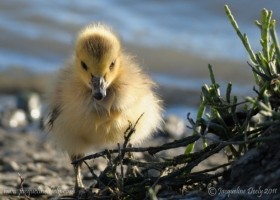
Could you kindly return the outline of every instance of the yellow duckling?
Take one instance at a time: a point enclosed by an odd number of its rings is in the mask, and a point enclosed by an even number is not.
[[[162,119],[161,114],[162,110],[161,106],[161,102],[157,96],[153,91],[154,83],[139,67],[131,57],[123,51],[119,40],[111,30],[103,25],[98,24],[88,26],[81,31],[77,37],[74,55],[68,64],[60,71],[53,87],[50,92],[49,97],[50,116],[48,120],[48,127],[55,142],[67,152],[72,161],[82,157],[94,148],[115,147],[117,143],[122,143],[124,139],[124,133],[128,126],[130,121],[133,125],[143,112],[144,113],[136,127],[136,131],[132,136],[130,142],[136,144],[141,142],[160,126]],[[75,166],[75,190],[76,192],[83,187],[80,171],[80,166]]]

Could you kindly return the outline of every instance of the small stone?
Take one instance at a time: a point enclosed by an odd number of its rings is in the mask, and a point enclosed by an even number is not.
[[[10,164],[11,168],[15,171],[17,171],[21,168],[20,167],[17,162],[13,161],[11,161]]]
[[[42,105],[40,97],[37,93],[31,92],[27,92],[26,91],[19,93],[17,96],[17,107],[20,109],[24,110],[26,113],[29,121],[37,121],[40,119],[42,112]]]
[[[38,191],[40,191],[44,194],[51,195],[53,194],[53,192],[51,188],[45,185],[41,185],[38,187]]]
[[[14,172],[19,171],[20,167],[17,162],[13,161],[10,161],[6,163],[5,164],[3,168],[3,171],[9,171],[12,172],[10,171]]]
[[[178,139],[182,138],[182,137],[186,130],[185,125],[183,120],[179,118],[174,115],[169,115],[171,116],[167,116],[166,120],[165,118],[165,123],[164,128],[165,132],[167,132],[169,136],[173,137],[174,139]]]
[[[5,175],[2,175],[1,173],[1,179],[0,190],[1,188],[1,184],[3,184],[8,187],[8,186],[11,187],[16,187],[18,184],[18,174],[13,172],[5,172]]]
[[[40,162],[47,163],[51,161],[51,158],[49,154],[47,153],[41,152],[39,153],[34,153],[32,156],[34,160],[34,162]]]
[[[37,171],[37,169],[35,165],[36,164],[29,162],[31,163],[27,163],[27,165],[26,170],[30,172]]]
[[[46,177],[39,175],[37,176],[35,176],[31,178],[31,182],[36,183],[43,183],[43,185],[45,181],[46,183]]]
[[[92,188],[92,193],[97,194],[100,192],[100,189],[96,188]]]
[[[6,128],[20,128],[25,127],[28,123],[27,119],[26,114],[23,110],[19,109],[12,108],[14,109],[6,109],[3,113],[3,115],[1,119],[1,124]]]

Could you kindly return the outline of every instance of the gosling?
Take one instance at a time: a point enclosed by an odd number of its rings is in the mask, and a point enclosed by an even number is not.
[[[50,113],[47,125],[56,144],[67,152],[72,161],[79,159],[91,152],[93,148],[105,148],[112,147],[118,143],[122,143],[124,139],[124,132],[128,127],[130,121],[133,125],[139,118],[143,114],[136,127],[136,131],[132,136],[130,140],[130,144],[138,144],[159,128],[162,120],[162,112],[161,101],[154,92],[155,83],[141,70],[136,62],[122,49],[120,41],[114,33],[108,27],[98,24],[86,26],[77,36],[74,54],[68,63],[59,73],[49,94],[49,103]],[[75,176],[75,192],[77,192],[82,188],[84,188],[81,177],[81,164],[74,166]]]

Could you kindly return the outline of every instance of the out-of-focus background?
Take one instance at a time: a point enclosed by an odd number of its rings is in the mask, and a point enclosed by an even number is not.
[[[217,80],[221,85],[222,94],[228,81],[232,81],[233,85],[233,93],[241,98],[250,94],[252,90],[254,81],[247,62],[248,56],[224,12],[224,4],[228,4],[237,20],[242,32],[247,33],[255,51],[259,50],[259,30],[254,24],[254,20],[259,18],[263,7],[274,10],[273,18],[280,24],[280,0],[274,0],[205,0],[195,1],[173,0],[142,0],[138,1],[120,0],[104,0],[100,1],[88,0],[58,0],[54,1],[38,0],[1,0],[0,5],[0,195],[6,194],[9,198],[13,194],[19,196],[18,189],[23,187],[28,191],[40,191],[51,196],[66,195],[72,195],[74,186],[72,166],[66,155],[61,153],[60,149],[50,142],[49,137],[42,129],[42,118],[47,115],[47,111],[44,94],[56,72],[72,54],[75,37],[79,30],[87,24],[99,22],[105,23],[112,27],[120,36],[125,49],[133,54],[141,65],[159,85],[158,91],[164,102],[166,110],[165,115],[164,133],[155,134],[150,141],[145,142],[142,146],[155,146],[181,138],[191,134],[191,130],[186,128],[187,121],[186,116],[190,111],[192,119],[196,117],[196,112],[200,97],[200,89],[203,84],[210,84],[207,64],[212,64]],[[193,171],[203,170],[221,164],[228,160],[222,152],[199,164]],[[185,147],[172,149],[167,155],[162,156],[173,157],[183,153]],[[94,169],[104,169],[106,165],[106,159],[102,162],[94,162]],[[84,170],[84,182],[88,180],[88,185],[92,184],[92,175]],[[202,148],[199,142],[195,147]]]
[[[187,112],[191,112],[191,116],[195,119],[195,114],[199,101],[199,92],[202,85],[209,82],[207,65],[212,64],[218,81],[222,84],[222,90],[228,81],[233,82],[233,93],[239,96],[246,96],[253,86],[253,78],[250,72],[250,68],[246,63],[248,57],[240,41],[225,15],[224,4],[229,5],[239,24],[242,31],[248,34],[254,50],[261,48],[258,44],[259,33],[253,21],[259,18],[261,9],[265,7],[275,11],[273,17],[280,22],[280,12],[275,8],[280,8],[280,2],[273,0],[253,0],[224,1],[214,0],[209,1],[155,0],[132,1],[124,0],[109,1],[75,0],[70,1],[64,0],[53,1],[35,0],[12,0],[0,2],[0,110],[3,116],[8,116],[3,111],[9,108],[16,107],[23,109],[28,106],[25,101],[35,94],[18,93],[27,90],[38,92],[40,99],[44,99],[42,95],[48,85],[49,78],[58,70],[71,55],[76,34],[85,25],[96,22],[100,22],[108,24],[120,35],[126,50],[137,56],[137,60],[159,85],[159,92],[165,102],[166,110],[166,116],[175,115],[185,121]],[[38,119],[41,113],[45,114],[45,110],[40,107],[40,111],[32,111]],[[17,126],[20,122],[12,122],[6,117],[8,121],[3,124],[10,126]],[[33,102],[33,108],[38,104],[38,95]],[[17,114],[23,118],[23,113]]]

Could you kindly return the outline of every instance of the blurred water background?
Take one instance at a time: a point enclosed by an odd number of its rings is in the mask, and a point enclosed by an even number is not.
[[[233,92],[241,97],[249,94],[253,86],[253,79],[249,67],[246,63],[248,56],[235,32],[231,26],[224,12],[224,4],[228,4],[237,20],[242,32],[247,33],[254,50],[260,49],[258,28],[254,24],[254,19],[259,19],[261,8],[274,9],[273,17],[280,23],[280,1],[272,0],[238,0],[234,1],[206,0],[197,1],[167,0],[144,0],[140,1],[118,0],[113,1],[107,0],[99,1],[85,0],[81,1],[75,0],[70,1],[64,0],[51,1],[39,0],[10,0],[0,2],[0,89],[5,92],[18,91],[16,87],[32,87],[40,92],[45,86],[46,76],[51,74],[61,67],[67,58],[71,56],[75,35],[84,25],[95,22],[103,22],[112,27],[120,36],[126,49],[136,55],[139,62],[153,77],[159,83],[161,95],[165,101],[167,109],[167,114],[174,114],[184,119],[189,111],[194,118],[196,109],[199,102],[199,92],[202,85],[209,82],[207,65],[212,64],[218,80],[221,84],[223,89],[228,81],[233,82]]]

